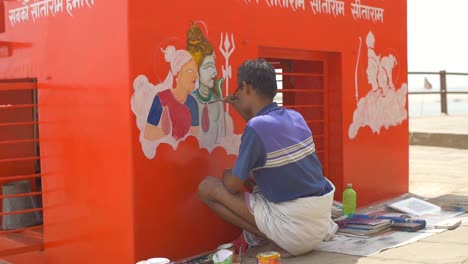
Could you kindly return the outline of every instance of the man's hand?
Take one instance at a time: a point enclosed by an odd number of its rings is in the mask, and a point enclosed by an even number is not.
[[[227,96],[222,100],[226,103],[228,103],[234,105],[235,102],[239,100],[239,98],[235,95],[231,95]]]
[[[241,116],[246,122],[250,120],[253,116],[252,115],[248,113],[240,107],[240,99],[235,95],[231,95],[226,97],[223,99],[224,102],[229,104],[233,106],[233,107]]]
[[[240,109],[239,104],[240,100],[239,99],[236,95],[229,95],[223,99],[224,102],[229,104],[232,105],[235,110],[240,113]]]
[[[244,183],[244,185],[248,190],[248,191],[252,193],[255,186],[256,186],[256,182],[252,173],[250,173],[249,177],[247,179]]]

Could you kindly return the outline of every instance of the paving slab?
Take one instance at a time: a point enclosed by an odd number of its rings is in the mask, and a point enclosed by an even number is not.
[[[456,229],[452,230],[449,230],[439,234],[434,235],[430,237],[420,240],[422,242],[438,243],[445,244],[445,243],[450,244],[454,244],[465,245],[466,250],[468,253],[468,226],[461,226]]]
[[[409,121],[409,141],[411,145],[435,146],[440,147],[446,147],[462,149],[468,149],[468,116],[454,116],[440,115],[442,116],[424,117],[412,117]]]
[[[298,257],[290,258],[282,258],[281,261],[282,264],[309,264],[313,263],[328,264],[333,264],[337,263],[342,264],[353,264],[357,263],[361,257],[335,253],[315,251]],[[256,264],[257,262],[256,258],[243,258],[242,264]]]
[[[453,116],[443,115],[438,116],[420,117],[411,117],[409,120],[409,132],[424,132],[428,133],[449,134],[459,134],[464,135],[468,134],[468,115]]]
[[[410,192],[422,196],[429,198],[437,197],[447,194],[453,194],[468,195],[468,150],[421,146],[410,146]]]
[[[462,263],[468,259],[468,248],[467,244],[440,242],[426,242],[420,241],[401,247],[387,250],[369,258],[369,259],[390,260],[396,260],[414,263],[440,264],[449,263]]]

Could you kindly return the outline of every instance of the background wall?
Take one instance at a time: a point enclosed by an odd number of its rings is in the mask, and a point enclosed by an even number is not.
[[[200,138],[189,135],[174,146],[160,143],[155,157],[150,159],[143,154],[135,116],[131,109],[132,82],[142,74],[154,85],[164,81],[170,69],[160,49],[172,45],[179,49],[186,49],[186,33],[193,22],[202,21],[206,26],[204,33],[215,49],[218,77],[226,60],[220,50],[220,45],[225,48],[222,32],[234,37],[235,48],[229,59],[233,77],[227,80],[229,94],[236,89],[236,69],[244,59],[258,58],[263,47],[320,52],[328,54],[330,76],[327,120],[331,142],[328,157],[332,181],[337,187],[337,200],[345,184],[352,183],[357,191],[359,206],[406,192],[408,188],[408,126],[406,112],[406,1],[362,0],[359,12],[356,1],[335,1],[329,8],[321,1],[260,1],[240,0],[218,1],[121,1],[105,2],[88,0],[74,6],[65,1],[63,8],[54,15],[43,13],[33,19],[30,9],[28,19],[20,14],[18,23],[7,17],[6,33],[0,35],[1,48],[7,46],[11,49],[0,57],[0,79],[34,77],[38,78],[41,152],[44,195],[44,233],[46,250],[43,256],[49,263],[60,263],[66,260],[126,263],[153,256],[164,256],[177,259],[211,249],[238,236],[241,232],[217,217],[201,204],[196,194],[198,183],[207,175],[221,177],[222,170],[233,165],[236,155],[224,146],[208,150],[200,147]],[[245,124],[237,114],[230,112],[234,123],[233,135],[240,135]],[[7,1],[6,12],[24,6],[21,2]]]
[[[218,76],[222,76],[221,66],[226,63],[219,47],[223,42],[221,35],[225,33],[234,34],[235,50],[229,58],[229,63],[233,68],[233,77],[229,82],[229,92],[233,93],[237,86],[236,80],[237,68],[245,59],[259,58],[261,47],[328,52],[330,79],[329,111],[330,147],[329,158],[331,177],[337,187],[336,199],[340,200],[345,183],[352,183],[357,191],[359,206],[404,193],[408,188],[408,128],[405,84],[407,80],[406,25],[406,1],[380,1],[374,0],[360,1],[367,13],[352,13],[356,1],[343,1],[344,7],[342,14],[335,8],[322,7],[322,1],[260,1],[238,0],[220,1],[201,0],[197,1],[131,1],[130,6],[130,78],[135,79],[140,75],[146,76],[151,84],[156,85],[164,81],[169,71],[169,65],[160,49],[172,45],[179,49],[186,49],[186,33],[192,23],[201,21],[207,26],[202,31],[215,48]],[[197,185],[207,175],[220,176],[224,168],[233,166],[235,155],[228,155],[221,146],[212,152],[199,148],[197,137],[189,136],[174,148],[166,144],[160,144],[153,160],[144,156],[139,139],[140,133],[134,118],[132,140],[134,148],[135,193],[136,253],[138,258],[161,255],[175,259],[212,249],[237,237],[240,232],[215,216],[197,198]],[[236,113],[231,113],[235,126],[235,133],[241,133],[244,123]],[[381,21],[376,14],[381,11],[368,7],[382,8],[384,12]],[[370,83],[376,84],[374,92]],[[320,10],[316,8],[316,3],[320,3]]]

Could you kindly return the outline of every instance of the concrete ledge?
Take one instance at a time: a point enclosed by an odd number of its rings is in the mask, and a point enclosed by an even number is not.
[[[458,134],[438,133],[416,132],[410,132],[409,136],[410,138],[410,145],[418,145],[429,146],[442,147],[464,149],[468,149],[468,134]]]

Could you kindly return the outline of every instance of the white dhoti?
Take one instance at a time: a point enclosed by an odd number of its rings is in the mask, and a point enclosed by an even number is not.
[[[253,212],[256,223],[260,231],[279,246],[293,255],[297,256],[308,252],[316,248],[322,241],[330,239],[336,232],[339,227],[331,220],[331,210],[335,189],[334,185],[330,182],[333,190],[322,196],[316,196],[300,198],[290,201],[278,203],[269,202],[261,193],[255,192],[249,195],[249,204]]]

